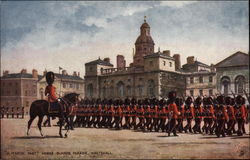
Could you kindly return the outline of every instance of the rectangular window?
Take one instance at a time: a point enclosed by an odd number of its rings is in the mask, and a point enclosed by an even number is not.
[[[194,91],[192,90],[190,90],[190,96],[194,96]]]
[[[153,65],[153,61],[149,61],[150,65]]]
[[[70,84],[70,88],[73,88],[73,84],[71,82]]]
[[[209,89],[209,96],[212,96],[213,94],[213,89]]]
[[[209,82],[212,83],[213,81],[213,77],[211,76],[209,76]]]
[[[63,88],[66,88],[66,83],[63,83]]]
[[[26,89],[25,94],[25,96],[28,96],[28,91]]]
[[[26,107],[29,107],[29,101],[26,101]]]
[[[200,96],[203,96],[203,90],[202,89],[200,90],[199,91]]]
[[[79,89],[79,84],[76,84],[76,89]]]
[[[169,62],[169,66],[172,67],[172,62]]]
[[[199,83],[203,83],[203,77],[201,75],[199,78]]]
[[[190,83],[193,84],[194,82],[194,77],[190,77]]]
[[[165,66],[166,65],[166,61],[163,61],[163,65]]]

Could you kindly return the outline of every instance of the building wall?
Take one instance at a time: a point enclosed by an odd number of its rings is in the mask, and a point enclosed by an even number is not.
[[[23,106],[26,114],[27,112],[28,114],[31,103],[37,99],[37,79],[33,78],[8,78],[6,79],[1,79],[1,106],[10,107],[10,108],[14,107],[14,112],[18,111],[17,110],[18,107],[19,109],[20,110]]]
[[[53,84],[56,88],[56,93],[59,98],[59,95],[62,96],[66,94],[74,92],[80,94],[80,97],[83,98],[84,98],[84,81],[74,80],[61,79],[55,78],[55,80]],[[40,99],[47,99],[47,97],[45,95],[45,89],[47,85],[45,77],[41,79],[38,84],[38,91],[37,98]]]
[[[217,90],[222,93],[224,93],[223,85],[222,85],[221,81],[223,77],[227,77],[231,80],[230,81],[229,95],[233,95],[231,93],[231,89],[234,94],[236,92],[235,87],[235,80],[237,76],[241,76],[245,77],[245,81],[246,80],[244,85],[244,89],[249,95],[249,69],[246,65],[246,67],[239,67],[221,68],[216,68],[217,72],[217,78],[216,76],[217,86]]]
[[[212,92],[213,95],[217,93],[216,88],[216,74],[212,72],[208,73],[203,73],[186,75],[186,95],[191,96],[192,96],[191,92],[193,91],[193,96],[197,97],[198,96],[203,96],[200,94],[200,90],[202,90],[203,95],[205,95],[209,96],[211,93],[209,93],[209,90],[212,90]],[[200,77],[202,77],[203,81],[204,82],[200,83]],[[212,82],[209,82],[209,77],[212,77]],[[191,78],[193,78],[193,83],[191,83]]]

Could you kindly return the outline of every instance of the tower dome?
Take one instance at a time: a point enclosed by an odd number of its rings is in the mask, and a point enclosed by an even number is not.
[[[147,24],[146,20],[144,16],[144,23],[141,25],[140,30],[140,34],[136,40],[135,45],[136,51],[135,49],[134,64],[136,66],[143,66],[144,64],[144,59],[143,57],[149,54],[154,53],[154,42],[150,34],[150,27],[148,23]]]

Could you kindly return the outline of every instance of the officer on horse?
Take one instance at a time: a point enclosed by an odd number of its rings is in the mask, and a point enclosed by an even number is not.
[[[49,107],[49,111],[51,109],[55,110],[55,109],[59,111],[59,113],[61,116],[64,121],[64,116],[63,111],[64,111],[63,107],[64,106],[59,103],[60,101],[61,100],[57,98],[56,93],[56,87],[53,86],[54,78],[55,77],[53,72],[48,72],[46,75],[46,81],[48,85],[46,87],[45,91],[45,95],[48,96]]]

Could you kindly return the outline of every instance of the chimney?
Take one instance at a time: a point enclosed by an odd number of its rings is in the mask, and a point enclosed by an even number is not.
[[[187,64],[194,64],[194,56],[190,56],[188,57],[187,58]]]
[[[67,74],[66,70],[62,70],[62,75],[67,75]]]
[[[35,69],[33,69],[32,72],[32,77],[34,78],[38,78],[38,71]]]
[[[27,72],[27,70],[26,69],[22,69],[21,72],[21,74],[26,74]]]
[[[73,76],[77,76],[77,72],[75,70],[73,73]]]
[[[215,72],[215,68],[214,64],[211,64],[210,67],[212,72]]]
[[[80,77],[80,73],[79,71],[77,76]]]
[[[107,57],[103,59],[105,60],[104,61],[108,63],[110,63],[110,59],[111,58]]]
[[[175,60],[175,70],[179,70],[181,67],[180,54],[174,54],[173,57]]]
[[[10,71],[6,70],[4,71],[3,72],[3,76],[8,75],[10,73],[8,72]]]
[[[123,55],[117,55],[117,68],[125,68],[126,66],[126,62]]]
[[[170,56],[170,50],[164,50],[163,53],[164,55],[169,56]]]
[[[44,77],[47,73],[47,70],[46,69],[43,73]]]

